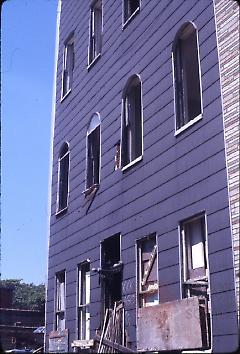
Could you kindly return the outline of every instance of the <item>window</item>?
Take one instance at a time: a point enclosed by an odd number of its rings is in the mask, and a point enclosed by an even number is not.
[[[89,308],[90,300],[90,264],[88,261],[81,264],[78,269],[78,338],[81,340],[86,340],[90,339],[90,312]]]
[[[56,330],[64,330],[65,328],[65,272],[61,272],[56,275],[56,302],[55,306],[56,312],[56,323],[55,321],[56,326]]]
[[[139,11],[140,7],[140,0],[124,0],[124,23],[126,23],[133,15]]]
[[[146,238],[138,242],[137,247],[138,252],[137,255],[138,284],[138,293],[139,307],[143,307],[152,306],[158,303],[158,279],[157,258],[157,254],[156,235],[151,235]]]
[[[90,34],[89,53],[89,65],[96,59],[101,52],[102,42],[102,0],[97,0],[99,1],[93,1],[92,4],[90,12]]]
[[[73,76],[74,58],[74,47],[73,36],[71,36],[71,39],[66,42],[64,47],[63,64],[62,86],[62,98],[63,98],[71,91],[72,85]]]
[[[122,297],[122,273],[121,250],[121,239],[119,233],[104,240],[101,245],[101,271],[100,269],[101,282],[102,294],[104,302],[104,313],[108,308],[114,309],[114,303],[120,301]]]
[[[205,214],[202,214],[180,223],[181,232],[182,276],[182,293],[184,298],[188,297],[197,296],[199,299],[201,323],[204,347],[207,348],[210,346],[210,306],[208,272],[208,270],[206,236]]]
[[[99,185],[100,179],[100,119],[99,114],[95,113],[92,118],[90,122],[89,127],[87,131],[87,167],[86,182],[86,186],[87,190],[92,187],[95,186]]]
[[[142,141],[143,139],[142,116],[142,103],[141,82],[138,76],[134,75],[128,82],[125,89],[122,101],[122,128],[121,151],[121,164],[122,168],[128,165],[134,161],[138,160],[142,157],[143,151],[143,145]]]
[[[192,123],[194,119],[201,117],[202,109],[201,97],[200,78],[199,56],[198,49],[197,31],[192,23],[187,23],[181,28],[176,37],[174,42],[173,49],[174,75],[175,93],[176,126],[176,130],[178,130],[190,122]]]
[[[66,209],[67,208],[68,200],[69,178],[69,166],[70,162],[69,155],[70,155],[69,151],[69,147],[68,143],[65,142],[62,146],[60,150],[58,164],[58,192],[57,209],[57,213]]]

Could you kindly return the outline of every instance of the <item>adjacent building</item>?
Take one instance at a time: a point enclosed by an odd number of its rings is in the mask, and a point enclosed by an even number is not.
[[[239,82],[237,34],[239,30],[239,14],[237,2],[220,0],[160,0],[92,0],[59,0],[57,47],[55,113],[53,142],[52,179],[45,345],[46,351],[131,352],[141,351],[232,352],[238,348],[239,242],[239,134]]]

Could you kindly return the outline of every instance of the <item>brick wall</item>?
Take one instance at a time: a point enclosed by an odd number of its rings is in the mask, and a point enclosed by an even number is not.
[[[239,7],[237,1],[229,0],[214,0],[218,41],[220,65],[220,69],[222,88],[222,93],[224,120],[226,151],[229,189],[230,207],[231,213],[232,231],[234,254],[234,262],[236,274],[236,282],[238,310],[239,315],[239,235],[240,231],[239,226],[239,111],[239,53]]]

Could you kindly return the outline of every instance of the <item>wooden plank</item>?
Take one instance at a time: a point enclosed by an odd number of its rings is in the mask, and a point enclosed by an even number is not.
[[[117,343],[115,343],[109,340],[110,339],[103,338],[102,341],[103,344],[109,347],[113,347],[115,349],[119,352],[126,353],[136,353],[135,351],[131,350],[131,349],[121,345]],[[98,342],[100,342],[100,336],[96,335],[95,336],[95,340]]]

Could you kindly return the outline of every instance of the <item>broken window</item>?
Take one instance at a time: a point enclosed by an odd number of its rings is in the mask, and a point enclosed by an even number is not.
[[[73,36],[71,36],[71,38],[66,42],[64,47],[63,64],[62,86],[62,98],[63,98],[71,91],[72,85],[73,76],[74,58],[74,45]]]
[[[101,253],[102,253],[101,260],[101,268],[100,272],[102,287],[102,291],[104,306],[104,314],[106,309],[114,309],[114,303],[121,300],[122,296],[122,265],[121,258],[120,239],[120,235],[118,234],[106,239],[102,242]]]
[[[57,209],[57,213],[66,209],[67,208],[68,200],[69,177],[69,147],[68,143],[65,142],[62,146],[60,150],[58,164],[58,188]]]
[[[137,12],[140,8],[140,0],[124,0],[124,22],[125,22]]]
[[[55,306],[56,320],[55,324],[56,328],[56,330],[64,330],[65,328],[65,301],[66,297],[65,290],[65,272],[61,272],[56,274],[56,301]]]
[[[207,254],[206,235],[205,215],[204,214],[192,218],[181,223],[182,267],[182,285],[183,297],[187,297],[198,296],[200,304],[200,314],[202,318],[201,324],[203,332],[203,342],[206,348],[210,346],[210,310],[209,287]]]
[[[89,65],[96,59],[101,52],[102,42],[102,2],[103,1],[99,0],[97,1],[93,1],[92,4],[90,11],[90,33],[89,52]]]
[[[156,235],[152,235],[142,240],[138,241],[137,247],[138,253],[137,258],[138,280],[138,292],[139,306],[142,307],[152,306],[153,305],[158,304],[158,277],[157,256],[157,252]]]
[[[87,133],[87,165],[86,184],[86,188],[87,190],[92,187],[97,186],[99,185],[100,179],[100,119],[99,114],[95,113],[91,119]]]
[[[128,82],[126,86],[122,101],[123,105],[122,112],[122,129],[121,152],[121,166],[124,167],[140,158],[143,153],[143,134],[142,119],[141,86],[141,82],[138,76],[134,75]]]
[[[78,339],[82,340],[86,340],[90,339],[90,311],[89,307],[90,301],[90,261],[89,263],[88,261],[81,264],[78,269]]]
[[[201,115],[202,109],[201,99],[200,76],[199,58],[197,36],[197,31],[192,23],[188,23],[179,31],[174,42],[173,53],[174,69],[175,91],[176,121],[176,131],[197,117]]]

